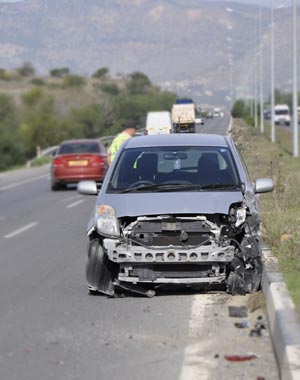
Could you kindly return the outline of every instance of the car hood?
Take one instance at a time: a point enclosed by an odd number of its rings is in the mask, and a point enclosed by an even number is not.
[[[97,204],[103,204],[112,206],[115,210],[117,218],[128,216],[131,217],[150,215],[175,214],[216,214],[214,213],[228,214],[231,203],[243,202],[243,195],[241,191],[220,192],[210,191],[208,192],[189,192],[141,193],[119,194],[101,194],[97,200]]]

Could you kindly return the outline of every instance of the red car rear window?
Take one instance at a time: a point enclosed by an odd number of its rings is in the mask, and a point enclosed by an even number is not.
[[[96,142],[82,142],[78,143],[69,143],[61,145],[61,146],[58,153],[59,155],[70,154],[91,153],[98,154],[101,152],[99,144]]]

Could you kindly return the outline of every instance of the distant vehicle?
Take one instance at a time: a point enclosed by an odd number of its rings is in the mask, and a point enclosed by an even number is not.
[[[283,124],[289,126],[291,121],[291,118],[289,106],[285,104],[276,104],[274,108],[274,114],[275,112],[274,121],[276,125],[278,125]]]
[[[198,116],[195,117],[195,124],[198,125],[204,125],[204,119],[203,117],[198,115]]]
[[[214,116],[212,111],[208,111],[206,114],[206,118],[213,118]]]
[[[270,120],[271,118],[271,110],[269,109],[265,109],[264,112],[264,119],[266,120]]]
[[[213,117],[221,117],[221,109],[219,108],[214,108],[213,113]]]
[[[172,127],[171,116],[170,112],[166,111],[159,111],[155,112],[148,112],[146,122],[146,127],[147,135],[151,135],[168,134],[172,132]]]
[[[173,104],[171,115],[172,115],[173,133],[179,133],[183,132],[194,133],[195,131],[195,103],[190,99],[183,99],[177,99],[174,105]]]
[[[100,292],[112,296],[119,292],[129,291],[154,297],[156,288],[167,286],[204,286],[222,283],[229,293],[236,294],[253,293],[259,289],[262,275],[260,224],[258,194],[273,191],[273,180],[261,178],[254,183],[249,177],[239,153],[232,139],[227,136],[200,133],[193,135],[188,134],[182,135],[177,134],[139,137],[126,140],[117,154],[103,183],[87,228],[88,243],[86,265],[86,278],[90,293]],[[82,194],[98,195],[97,185],[91,181],[83,181],[78,186],[78,191]]]
[[[67,140],[62,142],[55,157],[53,159],[51,167],[51,189],[54,191],[64,187],[70,183],[76,183],[82,180],[93,180],[97,182],[102,182],[108,169],[108,165],[105,148],[99,139],[83,139],[81,140]]]

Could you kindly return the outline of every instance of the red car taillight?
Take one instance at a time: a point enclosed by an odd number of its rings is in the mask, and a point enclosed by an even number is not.
[[[55,167],[59,166],[63,166],[64,164],[63,160],[61,159],[63,158],[57,157],[53,159],[53,166]]]
[[[95,156],[90,159],[90,163],[92,167],[95,167],[104,166],[105,164],[104,158],[100,156]]]

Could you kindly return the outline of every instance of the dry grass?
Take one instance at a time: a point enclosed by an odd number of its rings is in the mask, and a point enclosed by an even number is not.
[[[261,135],[257,129],[250,127],[241,120],[234,120],[233,137],[237,143],[247,164],[251,178],[254,180],[260,177],[273,177],[275,184],[275,189],[273,193],[260,196],[261,208],[261,212],[263,223],[263,237],[265,241],[271,248],[274,254],[278,257],[281,269],[283,272],[288,287],[296,305],[300,309],[300,231],[299,227],[300,215],[300,199],[299,195],[300,185],[300,158],[296,158],[292,157],[292,134],[286,129],[276,128],[276,143],[272,144],[267,136],[269,136],[269,129],[266,130],[266,135]]]

